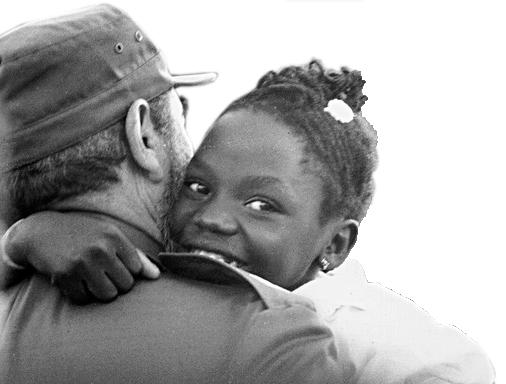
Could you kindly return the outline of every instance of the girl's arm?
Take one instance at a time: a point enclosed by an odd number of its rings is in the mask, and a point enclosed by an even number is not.
[[[142,252],[138,251],[119,229],[112,224],[96,218],[74,213],[63,213],[48,211],[35,214],[17,222],[6,232],[0,241],[0,290],[17,283],[34,271],[50,277],[52,283],[56,284],[64,294],[77,303],[86,303],[92,301],[109,301],[130,290],[134,285],[136,275],[152,279],[159,277],[159,270]]]

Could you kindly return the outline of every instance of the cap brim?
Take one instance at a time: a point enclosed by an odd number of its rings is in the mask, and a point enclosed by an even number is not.
[[[210,83],[215,81],[218,76],[217,72],[206,72],[202,73],[185,74],[177,75],[171,75],[175,87],[182,86],[191,86],[202,85]]]

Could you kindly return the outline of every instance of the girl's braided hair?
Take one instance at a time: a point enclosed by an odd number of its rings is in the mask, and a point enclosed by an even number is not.
[[[277,72],[271,71],[265,74],[259,81],[255,89],[230,104],[221,115],[235,110],[244,109],[266,113],[286,124],[303,140],[307,157],[305,164],[315,174],[320,177],[323,183],[323,198],[321,210],[322,221],[334,216],[353,219],[360,222],[365,216],[372,199],[374,188],[373,173],[377,165],[377,137],[374,129],[361,114],[361,109],[367,98],[362,92],[364,82],[360,72],[342,67],[340,71],[325,68],[319,60],[312,60],[307,65],[286,67]],[[353,120],[347,123],[341,123],[324,110],[332,99],[342,99],[355,113]]]

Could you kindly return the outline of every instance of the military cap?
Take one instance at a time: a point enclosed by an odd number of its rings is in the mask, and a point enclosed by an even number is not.
[[[110,5],[100,5],[87,8],[75,13],[51,19],[23,24],[5,33],[0,36],[0,157],[2,161],[0,169],[7,171],[37,161],[77,143],[123,120],[132,102],[139,98],[150,100],[174,87],[207,83],[215,79],[216,73],[201,73],[186,75],[174,75],[169,72],[166,62],[159,49],[139,26],[124,12]]]

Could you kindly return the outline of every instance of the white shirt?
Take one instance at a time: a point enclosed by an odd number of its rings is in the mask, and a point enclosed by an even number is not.
[[[470,384],[490,384],[494,382],[495,373],[490,361],[478,345],[456,328],[439,324],[426,312],[418,307],[410,300],[378,284],[368,282],[362,267],[356,260],[348,260],[329,274],[321,274],[318,278],[298,288],[295,292],[312,300],[317,310],[334,332],[336,345],[353,374],[350,383],[359,384],[416,384],[437,384],[441,383]]]

